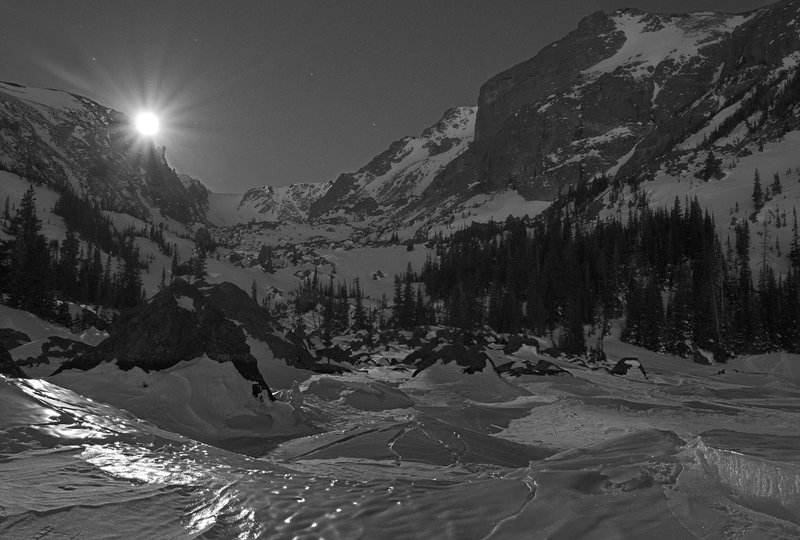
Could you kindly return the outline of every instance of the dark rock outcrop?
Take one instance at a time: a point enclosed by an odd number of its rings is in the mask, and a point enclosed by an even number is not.
[[[499,373],[507,373],[512,376],[531,375],[542,376],[565,375],[571,375],[568,371],[546,360],[540,359],[537,363],[526,362],[521,364],[516,364],[512,361],[496,367]]]
[[[9,351],[23,344],[31,342],[30,337],[26,334],[17,330],[9,328],[0,328],[0,346]]]
[[[68,361],[76,358],[92,350],[93,347],[83,342],[58,336],[50,336],[42,342],[41,353],[35,357],[29,357],[18,361],[18,365],[25,367],[29,366],[33,367],[43,364],[57,364],[58,361]]]
[[[0,344],[0,375],[3,375],[18,378],[25,378],[27,377],[23,370],[16,364],[7,349]]]
[[[508,337],[507,342],[504,346],[503,350],[505,354],[513,354],[519,351],[523,345],[536,347],[538,349],[541,345],[537,339],[528,336],[517,334],[513,334]]]
[[[412,376],[416,376],[420,372],[440,361],[444,364],[453,362],[464,368],[464,372],[470,374],[484,370],[488,365],[491,370],[496,370],[490,358],[480,345],[443,344],[429,343],[408,355],[403,359],[403,364],[415,366],[416,370]]]
[[[63,365],[56,373],[68,369],[90,369],[104,361],[115,361],[121,369],[126,370],[136,367],[148,372],[167,369],[179,363],[205,355],[220,362],[231,362],[243,377],[271,394],[246,341],[248,334],[267,343],[276,357],[285,358],[288,362],[313,363],[313,359],[304,348],[279,335],[268,312],[253,301],[249,295],[231,283],[224,283],[212,286],[201,283],[191,284],[177,280],[146,303],[125,314],[111,331],[111,336],[94,349]]]
[[[610,374],[619,375],[627,375],[631,369],[637,369],[646,378],[648,378],[645,370],[641,363],[637,358],[631,357],[627,357],[619,360],[612,369],[608,370]]]

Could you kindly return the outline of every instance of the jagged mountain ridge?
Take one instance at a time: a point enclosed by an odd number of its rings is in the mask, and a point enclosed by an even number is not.
[[[137,137],[128,118],[123,113],[101,105],[87,98],[61,91],[26,87],[12,83],[0,83],[0,167],[59,191],[69,189],[96,202],[102,209],[127,213],[146,220],[151,218],[154,210],[184,223],[203,219],[206,210],[200,192],[186,189],[165,159],[165,149],[156,147],[149,141]]]
[[[280,187],[266,186],[249,189],[242,197],[237,209],[241,211],[248,209],[255,211],[266,220],[273,221],[305,221],[309,216],[309,212],[312,204],[325,195],[334,183],[333,181],[314,183],[298,183]]]
[[[388,149],[374,158],[366,165],[354,173],[346,173],[339,176],[325,195],[311,205],[310,217],[347,213],[360,217],[379,215],[384,216],[393,214],[419,200],[436,176],[451,162],[466,151],[474,136],[475,107],[457,107],[448,110],[436,124],[426,129],[417,137],[405,137],[391,144]]]

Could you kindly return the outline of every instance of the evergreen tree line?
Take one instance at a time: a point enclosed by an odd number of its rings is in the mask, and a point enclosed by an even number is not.
[[[131,226],[120,232],[116,230],[109,219],[94,202],[81,198],[70,188],[62,190],[53,208],[53,212],[63,219],[68,229],[75,232],[86,241],[97,246],[103,251],[126,260],[131,259],[130,246],[130,238],[138,236],[148,238],[157,244],[161,252],[168,256],[173,256],[174,246],[166,241],[164,230],[164,225],[145,225],[141,230]]]
[[[77,204],[69,196],[58,199],[64,203],[60,208],[68,228],[65,239],[48,241],[41,231],[41,222],[37,216],[34,187],[30,186],[12,217],[5,209],[4,230],[14,238],[0,243],[0,281],[3,293],[8,294],[8,305],[29,311],[43,317],[69,323],[64,304],[56,303],[56,299],[92,304],[106,307],[121,308],[131,307],[141,302],[143,296],[139,253],[132,236],[118,233],[111,228],[110,223],[102,214],[87,212],[83,217],[72,212],[87,208],[88,203]],[[84,249],[79,239],[79,233],[87,241]],[[102,260],[102,250],[108,253],[104,264]]]
[[[322,284],[316,269],[310,280],[306,280],[294,293],[295,329],[305,333],[304,314],[311,312],[319,315],[317,326],[323,339],[330,339],[333,335],[353,331],[358,332],[364,330],[370,337],[377,328],[385,327],[386,323],[382,315],[383,309],[367,308],[364,303],[364,296],[359,279],[355,278],[349,288],[346,282],[336,283],[331,275],[327,284]],[[258,302],[254,281],[251,293],[254,300]],[[386,302],[384,297],[381,306],[385,308]]]
[[[795,219],[789,274],[778,277],[766,264],[755,280],[751,276],[749,223],[737,225],[735,243],[727,242],[724,250],[717,236],[713,218],[702,210],[697,199],[682,203],[677,199],[671,209],[651,209],[645,204],[630,208],[627,220],[611,219],[596,221],[586,220],[580,206],[560,202],[536,220],[510,218],[503,223],[476,224],[454,235],[448,245],[439,247],[436,258],[427,259],[421,275],[429,298],[427,302],[443,306],[436,322],[471,330],[485,325],[499,332],[518,332],[526,329],[539,334],[559,332],[559,347],[575,354],[585,351],[584,325],[605,325],[610,318],[625,317],[623,340],[654,350],[686,355],[696,347],[713,351],[720,360],[737,353],[766,351],[780,348],[800,352],[800,250]]]

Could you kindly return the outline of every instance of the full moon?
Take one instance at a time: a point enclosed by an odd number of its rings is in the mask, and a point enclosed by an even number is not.
[[[149,136],[155,135],[159,129],[159,120],[157,116],[150,112],[143,112],[138,114],[135,120],[135,127],[142,135]]]

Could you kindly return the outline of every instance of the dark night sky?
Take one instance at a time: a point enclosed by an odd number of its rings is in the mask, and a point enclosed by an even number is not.
[[[591,12],[629,6],[668,12],[711,10],[737,12],[772,3],[768,0],[380,0],[343,1],[265,0],[101,0],[3,0],[0,6],[0,80],[73,91],[132,115],[145,106],[160,114],[164,128],[155,141],[166,146],[171,166],[204,180],[214,191],[239,191],[257,185],[327,180],[359,167],[399,137],[416,134],[439,119],[447,107],[476,104],[479,86],[495,73],[533,56],[540,48],[575,28],[579,19]]]

